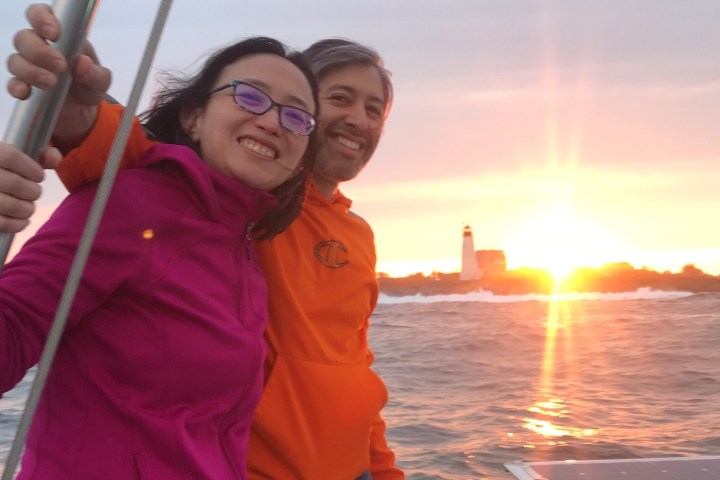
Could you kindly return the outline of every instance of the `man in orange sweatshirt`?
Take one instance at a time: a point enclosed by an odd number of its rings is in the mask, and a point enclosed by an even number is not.
[[[254,416],[248,455],[249,478],[282,480],[351,479],[393,480],[405,478],[385,440],[385,425],[380,412],[387,400],[386,387],[370,367],[374,357],[368,345],[369,321],[378,297],[373,232],[368,224],[350,210],[351,201],[338,190],[339,183],[355,178],[369,161],[379,141],[392,101],[392,84],[377,52],[349,40],[328,39],[316,43],[303,52],[320,82],[319,148],[311,185],[300,216],[287,230],[269,242],[256,243],[270,293],[270,321],[266,334],[269,350],[264,394]],[[99,177],[123,108],[98,101],[109,84],[109,73],[84,56],[75,66],[76,86],[62,114],[67,120],[57,128],[53,141],[67,154],[56,170],[70,190]],[[27,30],[15,41],[20,53],[10,57],[8,65],[14,77],[7,86],[10,93],[19,98],[26,96],[30,83],[39,86],[38,72],[50,73],[54,77],[65,65],[56,52],[37,40],[55,40],[57,24],[48,10],[33,6],[27,15],[34,30]],[[41,173],[31,166],[15,164],[0,151],[0,191],[8,178],[14,180],[0,195],[0,230],[16,231],[31,211]],[[136,121],[123,161],[128,165],[153,144]],[[58,153],[50,150],[46,163],[56,163]],[[52,27],[41,36],[39,25]]]

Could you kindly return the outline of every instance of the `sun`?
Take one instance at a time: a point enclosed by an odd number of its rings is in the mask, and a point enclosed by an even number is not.
[[[557,280],[564,278],[577,267],[590,266],[597,267],[609,262],[618,261],[619,244],[612,235],[587,219],[577,217],[567,208],[559,208],[530,219],[519,227],[517,232],[507,245],[507,253],[510,261],[515,268],[522,266],[546,269]]]

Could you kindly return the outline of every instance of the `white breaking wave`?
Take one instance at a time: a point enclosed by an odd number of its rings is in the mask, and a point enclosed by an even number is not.
[[[591,292],[587,293],[564,293],[551,295],[543,294],[503,295],[496,295],[491,292],[481,290],[464,294],[455,294],[424,296],[419,294],[399,297],[380,294],[378,303],[383,304],[424,303],[457,302],[512,303],[516,302],[537,301],[543,302],[562,301],[597,300],[606,301],[629,300],[670,300],[695,295],[691,292],[661,291],[646,288],[642,288],[632,292],[604,293]]]

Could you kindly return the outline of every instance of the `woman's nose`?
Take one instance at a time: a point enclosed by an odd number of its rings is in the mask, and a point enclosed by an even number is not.
[[[274,134],[279,134],[281,127],[280,122],[280,118],[279,107],[273,106],[266,112],[262,114],[257,116],[255,123],[257,125],[264,130],[265,130]]]

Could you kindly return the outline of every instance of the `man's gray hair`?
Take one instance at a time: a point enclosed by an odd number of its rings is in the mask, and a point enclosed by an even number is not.
[[[377,70],[382,81],[385,98],[385,117],[389,112],[393,98],[393,90],[390,72],[384,67],[384,63],[378,52],[374,49],[346,39],[338,38],[331,38],[316,42],[302,52],[311,69],[319,81],[330,72],[352,65],[361,65],[374,66]]]

